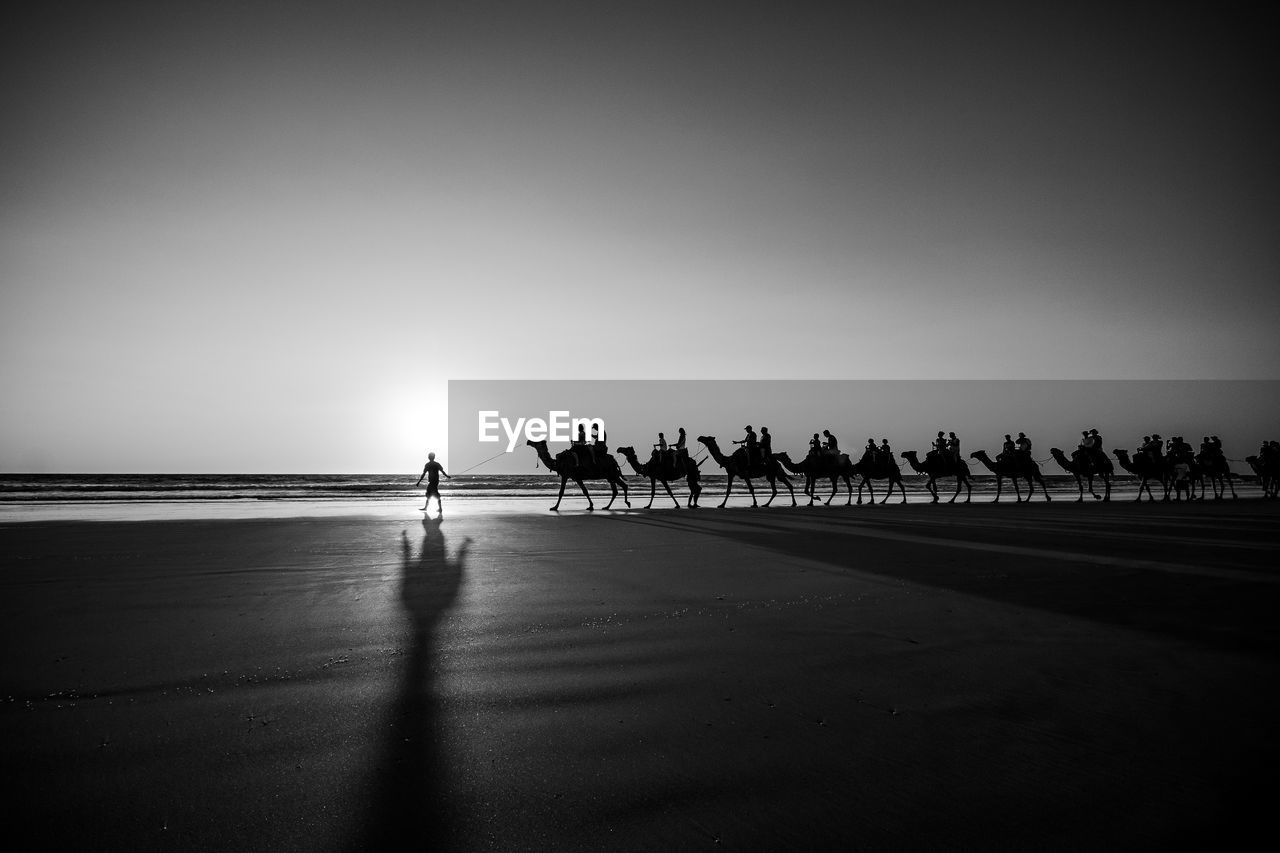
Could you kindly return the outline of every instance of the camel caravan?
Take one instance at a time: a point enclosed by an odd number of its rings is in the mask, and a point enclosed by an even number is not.
[[[1139,481],[1137,500],[1156,500],[1151,486],[1159,487],[1162,501],[1204,500],[1211,488],[1214,498],[1238,497],[1227,457],[1217,436],[1205,436],[1197,451],[1179,435],[1166,441],[1158,434],[1147,435],[1136,450],[1113,449],[1115,464],[1105,452],[1099,431],[1084,430],[1078,445],[1070,454],[1053,446],[1048,458],[1038,461],[1033,457],[1031,440],[1023,433],[1005,435],[1002,450],[994,459],[983,449],[967,456],[996,477],[995,503],[1000,501],[1007,479],[1015,492],[1015,503],[1031,502],[1038,484],[1045,501],[1052,500],[1040,466],[1051,461],[1076,480],[1078,502],[1084,502],[1086,490],[1094,500],[1110,501],[1116,466]],[[856,461],[840,449],[837,438],[828,430],[814,434],[805,457],[795,461],[786,451],[773,451],[769,429],[762,427],[759,436],[749,424],[737,448],[726,454],[714,436],[698,436],[707,454],[726,474],[726,489],[719,508],[726,506],[736,480],[744,481],[753,507],[758,507],[756,481],[763,479],[771,492],[762,506],[769,507],[779,495],[779,483],[786,488],[792,506],[798,505],[791,477],[803,478],[802,493],[811,505],[819,501],[821,483],[831,485],[823,505],[832,503],[843,481],[849,506],[854,503],[853,482],[857,482],[856,504],[862,505],[864,487],[873,505],[877,480],[886,484],[881,504],[887,503],[897,488],[902,504],[907,498],[901,470],[887,439],[869,439]],[[551,511],[558,511],[568,481],[573,479],[594,511],[586,480],[605,480],[612,492],[605,510],[612,507],[620,490],[626,507],[631,507],[623,469],[594,427],[589,440],[580,426],[578,437],[569,448],[552,457],[545,441],[527,440],[547,469],[560,476],[559,496]],[[688,488],[687,508],[699,507],[702,460],[691,457],[682,427],[673,445],[660,433],[647,460],[642,460],[632,445],[615,450],[639,477],[650,479],[650,498],[644,509],[652,508],[659,481],[676,508],[682,507],[670,484],[684,480]],[[954,503],[964,490],[964,504],[972,500],[972,476],[955,432],[940,432],[922,460],[915,449],[898,454],[915,474],[923,475],[932,503],[940,502],[939,481],[955,481],[948,503]],[[1280,496],[1280,441],[1263,442],[1258,454],[1246,458],[1266,498]]]

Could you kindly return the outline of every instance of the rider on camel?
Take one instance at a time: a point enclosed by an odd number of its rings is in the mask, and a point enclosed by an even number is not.
[[[1150,437],[1144,436],[1144,443],[1139,449],[1139,453],[1145,453],[1153,464],[1157,464],[1162,461],[1163,453],[1163,441],[1161,436],[1157,433],[1153,433]]]
[[[1015,444],[1012,438],[1011,434],[1005,434],[1001,452],[997,457],[996,461],[1001,462],[1007,460],[1012,460],[1016,449]]]
[[[735,440],[733,444],[741,444],[745,445],[747,455],[748,465],[754,464],[759,459],[757,436],[751,425],[746,425],[744,428],[747,436],[742,440]]]
[[[945,460],[947,449],[947,443],[944,432],[939,429],[936,439],[933,441],[932,448],[927,455],[926,458],[930,456],[939,460]]]

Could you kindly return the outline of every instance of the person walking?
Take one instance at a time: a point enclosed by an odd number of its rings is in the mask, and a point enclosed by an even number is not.
[[[428,459],[418,480],[415,484],[415,488],[421,484],[423,479],[427,478],[427,485],[425,495],[423,511],[429,511],[430,498],[434,495],[437,501],[438,516],[442,518],[442,502],[439,490],[439,478],[442,474],[446,479],[451,479],[440,463],[435,461],[436,453],[429,452]]]

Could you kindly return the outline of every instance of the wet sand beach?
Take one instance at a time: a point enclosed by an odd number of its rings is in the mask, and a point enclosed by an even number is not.
[[[388,516],[122,522],[51,522],[0,524],[3,771],[12,827],[52,850],[79,843],[98,849],[336,850],[426,845],[459,850],[1044,850],[1228,848],[1268,826],[1276,786],[1269,772],[1280,755],[1273,700],[1280,649],[1280,504],[1246,500],[1194,505],[1084,504],[841,507],[468,516],[434,521]]]

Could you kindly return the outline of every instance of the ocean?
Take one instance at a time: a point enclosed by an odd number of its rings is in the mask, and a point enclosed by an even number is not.
[[[378,474],[0,474],[0,522],[67,520],[133,520],[354,515],[416,517],[422,504],[424,487],[414,487],[414,476]],[[462,475],[441,483],[446,513],[473,514],[547,511],[559,489],[559,479],[545,471],[513,475]],[[724,496],[725,476],[710,472],[702,477],[701,507],[714,509]],[[1053,500],[1074,501],[1079,491],[1070,475],[1045,474]],[[633,510],[649,502],[649,481],[632,474],[627,479]],[[996,479],[988,474],[973,475],[973,500],[990,501],[995,495]],[[921,475],[904,475],[909,503],[926,503],[930,500]],[[1131,500],[1137,496],[1137,482],[1131,476],[1114,477],[1112,499]],[[573,481],[567,483],[561,512],[584,512],[586,503]],[[608,485],[598,481],[586,484],[598,511],[609,501]],[[1252,477],[1236,477],[1236,491],[1242,497],[1256,497],[1261,493]],[[751,502],[744,484],[737,481],[728,506],[749,506]],[[659,483],[653,504],[654,510],[673,507]],[[954,480],[939,481],[941,500],[947,500],[955,489]],[[757,480],[756,493],[759,501],[768,500],[768,484]],[[683,506],[688,492],[683,483],[671,486]],[[816,491],[823,501],[830,492],[830,482],[822,482]],[[843,483],[831,505],[844,505],[846,498]],[[1006,481],[1002,501],[1013,502],[1014,492]],[[802,481],[793,477],[798,500],[803,506]],[[773,506],[789,506],[784,487]],[[875,483],[877,501],[884,496],[885,482]],[[620,495],[613,510],[626,509]],[[1034,500],[1044,501],[1038,489]]]

